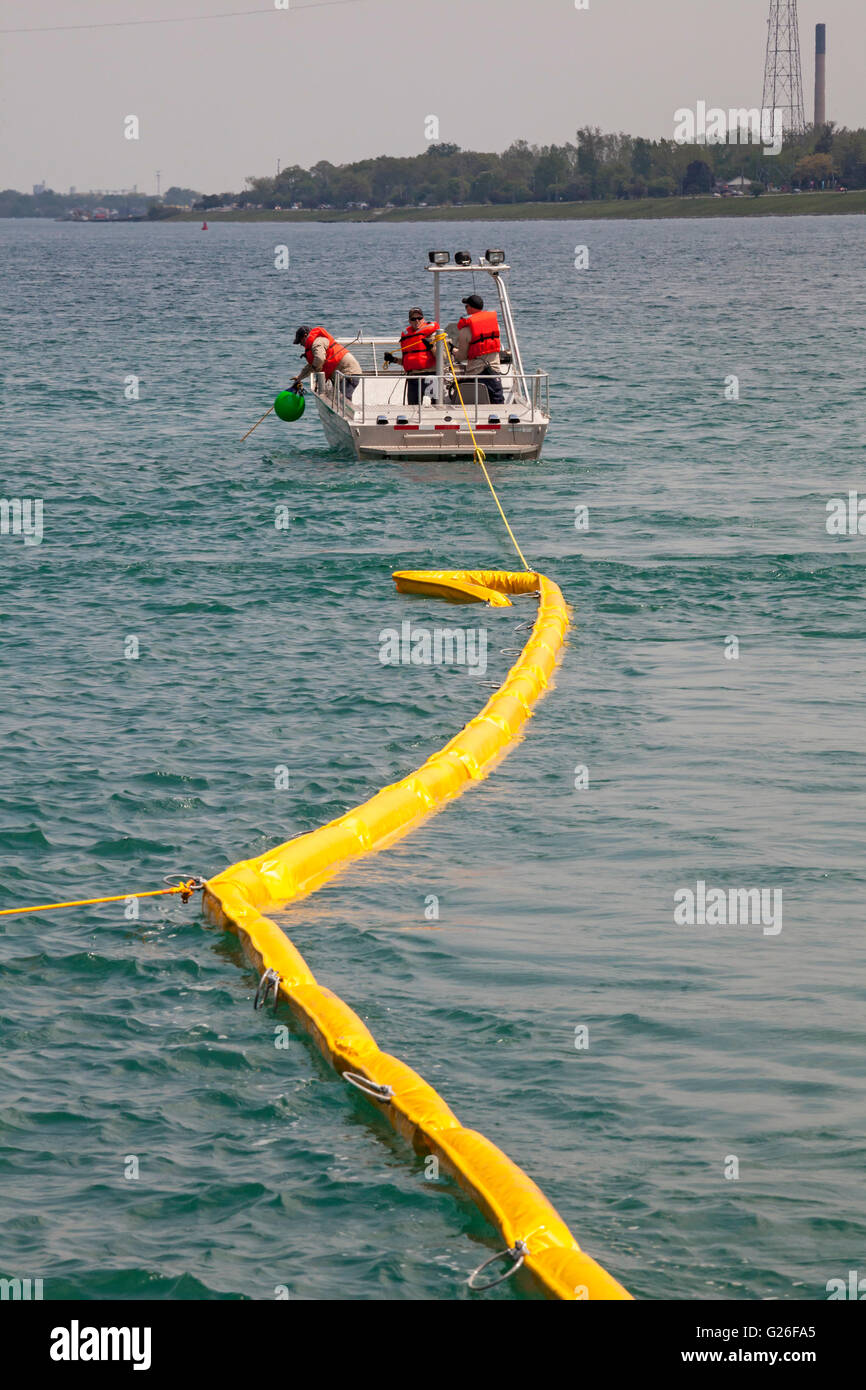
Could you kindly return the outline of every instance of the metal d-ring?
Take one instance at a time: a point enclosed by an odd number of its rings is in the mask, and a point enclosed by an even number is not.
[[[163,876],[163,882],[173,888],[179,889],[182,902],[186,903],[195,892],[203,890],[206,886],[206,880],[199,876],[192,876],[187,878],[182,875],[174,874]]]
[[[527,1245],[518,1239],[513,1247],[497,1253],[481,1264],[469,1277],[467,1281],[468,1286],[475,1291],[485,1291],[503,1282],[514,1275],[524,1262],[528,1249]],[[478,1284],[474,1282],[481,1273],[492,1264],[508,1256],[512,1261],[512,1265],[500,1276],[483,1284]]]
[[[257,988],[254,1000],[254,1010],[265,1007],[271,990],[273,990],[273,1001],[275,1008],[278,1003],[279,997],[279,986],[281,978],[276,970],[269,968],[262,975]]]
[[[380,1101],[390,1101],[394,1094],[393,1088],[388,1085],[376,1083],[360,1074],[346,1071],[342,1073],[344,1080],[370,1098]]]

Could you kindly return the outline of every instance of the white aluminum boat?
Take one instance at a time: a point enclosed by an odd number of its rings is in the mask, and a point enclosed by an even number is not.
[[[382,353],[399,347],[399,337],[365,337],[362,333],[337,337],[358,358],[363,375],[350,400],[345,393],[345,379],[338,371],[328,384],[322,372],[311,375],[312,392],[329,445],[363,459],[473,459],[474,447],[442,343],[437,344],[437,370],[429,372],[430,393],[418,404],[406,404],[408,378],[399,367],[388,370],[381,360]],[[502,382],[504,405],[491,404],[483,379],[462,375],[457,365],[460,392],[479,443],[488,459],[538,459],[549,423],[549,376],[546,372],[525,373],[504,277],[509,268],[501,251],[490,250],[474,264],[468,253],[457,253],[453,264],[448,252],[430,252],[427,269],[434,277],[434,319],[441,324],[441,276],[487,275],[498,292],[500,332],[503,348]],[[442,326],[456,338],[456,323]]]

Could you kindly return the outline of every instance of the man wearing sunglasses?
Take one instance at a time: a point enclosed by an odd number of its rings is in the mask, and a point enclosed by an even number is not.
[[[436,350],[431,336],[440,330],[437,322],[427,322],[421,309],[413,306],[409,311],[407,328],[401,333],[400,342],[403,369],[407,377],[406,402],[411,405],[417,405],[422,401],[425,393],[432,395],[435,388],[428,375],[436,370]],[[384,359],[386,364],[396,362],[395,355],[385,352]]]

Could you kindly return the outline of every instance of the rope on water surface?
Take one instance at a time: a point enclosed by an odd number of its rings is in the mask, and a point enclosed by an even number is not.
[[[140,898],[180,894],[183,902],[187,902],[194,893],[203,889],[205,885],[205,880],[197,876],[159,890],[150,890],[96,898],[27,906],[0,910],[0,915],[14,915],[73,907],[86,906],[121,901],[125,901],[129,898]]]
[[[532,572],[532,568],[526,560],[508,521],[486,468],[484,451],[478,443],[472,425],[460,388],[459,379],[455,370],[447,338],[443,332],[434,336],[434,340],[441,340],[448,358],[449,365],[460,402],[473,443],[475,460],[481,468],[510,538],[526,572]]]

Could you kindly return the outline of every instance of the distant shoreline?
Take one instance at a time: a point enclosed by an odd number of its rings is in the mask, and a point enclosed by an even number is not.
[[[64,217],[6,216],[3,221],[32,221],[107,226],[119,223],[155,226],[183,222],[218,224],[242,222],[335,223],[426,223],[471,221],[490,222],[546,220],[569,221],[604,220],[645,220],[850,215],[866,214],[866,189],[856,189],[845,194],[829,191],[718,198],[708,195],[682,197],[503,204],[475,204],[393,208],[385,210],[276,209],[187,210],[161,211],[160,215],[78,222]]]
[[[581,220],[602,219],[639,220],[856,214],[866,214],[866,188],[845,193],[829,192],[715,198],[706,196],[561,203],[481,204],[475,205],[397,208],[385,211],[369,210],[334,211],[319,209],[282,210],[260,209],[197,212],[187,211],[153,220],[157,223],[185,221],[232,222],[401,223],[405,222],[468,221]]]

